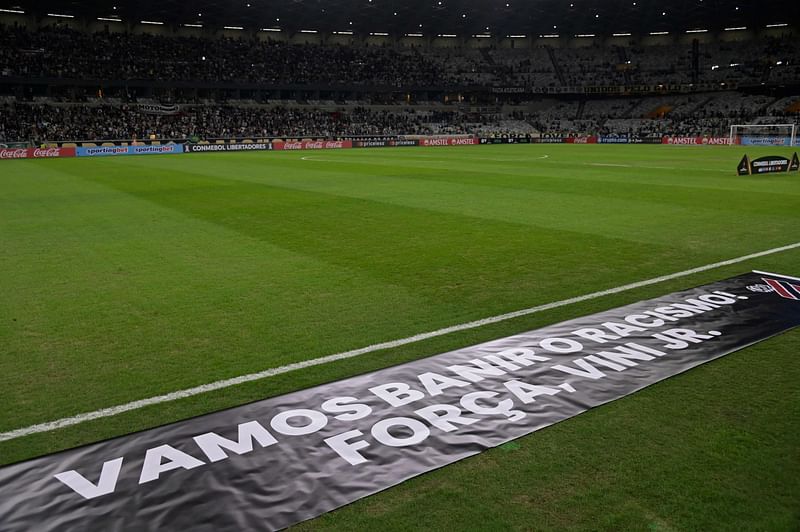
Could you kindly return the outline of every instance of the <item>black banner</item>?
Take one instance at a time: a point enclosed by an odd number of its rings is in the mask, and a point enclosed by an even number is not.
[[[788,172],[790,163],[788,158],[780,156],[768,156],[750,160],[751,174],[782,172]]]
[[[751,169],[749,157],[745,154],[740,162],[737,166],[737,174],[741,176],[747,175],[751,175]]]
[[[239,151],[261,151],[272,150],[273,148],[272,144],[268,142],[262,143],[243,143],[221,144],[186,144],[184,147],[186,153],[226,152]]]
[[[308,519],[419,475],[548,426],[682,372],[800,325],[800,279],[754,272],[718,282],[340,381],[0,468],[0,522],[4,531],[185,529],[232,530],[277,529]]]
[[[514,136],[510,137],[480,137],[480,144],[531,144],[531,137],[521,136],[517,137]]]
[[[491,89],[493,94],[522,94],[526,93],[526,88],[521,86],[508,86],[504,87],[496,86]]]
[[[174,115],[180,113],[180,108],[178,105],[152,104],[139,104],[136,108],[141,112],[146,114],[161,115]]]
[[[663,140],[662,137],[630,137],[630,144],[662,144]]]
[[[662,144],[662,137],[644,137],[632,136],[628,137],[624,136],[599,136],[596,143],[603,144]]]
[[[791,159],[781,156],[766,156],[750,160],[746,154],[737,167],[737,171],[738,175],[746,175],[770,173],[784,173],[792,171],[797,171],[800,166],[797,153],[795,153]]]

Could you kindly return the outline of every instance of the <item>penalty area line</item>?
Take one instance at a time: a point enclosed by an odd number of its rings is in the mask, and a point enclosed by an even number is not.
[[[40,433],[48,432],[89,421],[108,417],[154,405],[169,402],[266,378],[297,370],[355,357],[377,351],[394,348],[453,333],[484,326],[626,291],[651,285],[766,256],[800,248],[800,242],[790,244],[746,255],[612,288],[481,319],[418,334],[404,338],[370,345],[360,348],[273,368],[258,372],[218,381],[128,403],[0,433],[0,442]]]

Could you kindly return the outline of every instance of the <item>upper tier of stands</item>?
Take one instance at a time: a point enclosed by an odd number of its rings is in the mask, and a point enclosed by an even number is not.
[[[541,47],[521,49],[407,48],[298,44],[248,39],[170,37],[128,33],[84,33],[65,28],[45,27],[34,31],[0,25],[0,76],[10,76],[108,80],[152,80],[276,84],[373,85],[391,87],[452,87],[466,85],[548,87],[709,83],[756,84],[772,81],[797,81],[800,77],[800,41],[792,38],[762,38],[754,41],[700,44],[695,52],[691,44],[652,46],[590,46],[578,48],[557,48]]]

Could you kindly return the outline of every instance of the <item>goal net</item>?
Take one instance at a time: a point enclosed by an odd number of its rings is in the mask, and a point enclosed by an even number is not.
[[[797,146],[796,124],[733,124],[730,130],[730,143],[735,144],[761,146]]]

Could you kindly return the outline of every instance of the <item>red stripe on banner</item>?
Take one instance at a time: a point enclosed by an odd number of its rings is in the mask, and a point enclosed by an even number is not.
[[[765,282],[775,290],[781,297],[789,299],[798,299],[798,297],[794,295],[785,288],[779,281],[772,279],[762,278]]]

